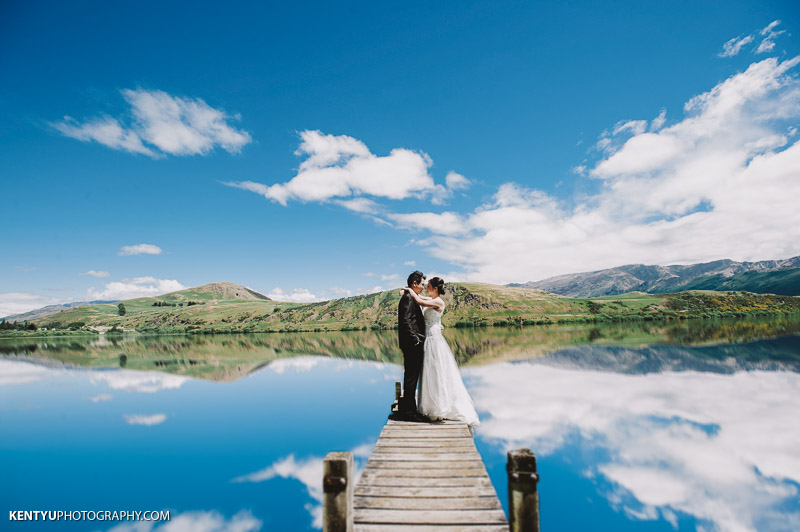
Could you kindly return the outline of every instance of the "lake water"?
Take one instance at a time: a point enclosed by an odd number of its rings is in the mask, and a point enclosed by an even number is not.
[[[360,471],[382,428],[402,370],[394,333],[362,333],[22,340],[0,341],[0,490],[2,530],[162,530],[164,523],[61,522],[8,522],[8,510],[171,510],[171,530],[317,530],[321,523],[321,463],[331,450],[353,450]],[[475,441],[505,509],[507,502],[505,452],[525,446],[535,451],[539,463],[542,531],[595,530],[800,530],[800,325],[793,321],[741,321],[599,327],[537,327],[513,330],[446,330],[482,420]]]

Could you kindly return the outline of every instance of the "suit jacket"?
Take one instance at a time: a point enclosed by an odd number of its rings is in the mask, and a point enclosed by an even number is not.
[[[421,308],[412,297],[408,293],[404,293],[400,300],[398,307],[398,331],[399,345],[402,350],[420,348],[424,342],[425,338],[425,326],[424,319]]]

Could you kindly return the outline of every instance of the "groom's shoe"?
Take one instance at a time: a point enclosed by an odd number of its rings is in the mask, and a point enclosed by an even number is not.
[[[388,416],[388,419],[395,421],[412,421],[412,412],[394,412]]]
[[[418,412],[414,412],[410,414],[410,419],[408,420],[412,422],[423,423],[430,423],[431,421],[428,417]]]

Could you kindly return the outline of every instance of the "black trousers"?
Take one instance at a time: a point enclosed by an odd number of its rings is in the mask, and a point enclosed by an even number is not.
[[[404,358],[404,373],[403,396],[397,408],[401,412],[417,412],[416,396],[417,384],[422,389],[421,375],[424,352],[424,343],[420,345],[412,348],[407,348],[402,350]]]

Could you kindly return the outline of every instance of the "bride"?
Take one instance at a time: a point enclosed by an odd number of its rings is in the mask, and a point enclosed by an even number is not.
[[[408,287],[404,288],[424,310],[425,329],[424,354],[418,407],[420,412],[432,420],[448,419],[466,422],[471,427],[479,426],[480,422],[472,400],[463,382],[453,354],[442,334],[441,318],[446,305],[440,296],[445,293],[444,282],[440,277],[432,277],[427,284],[427,292],[430,298],[423,298]]]

